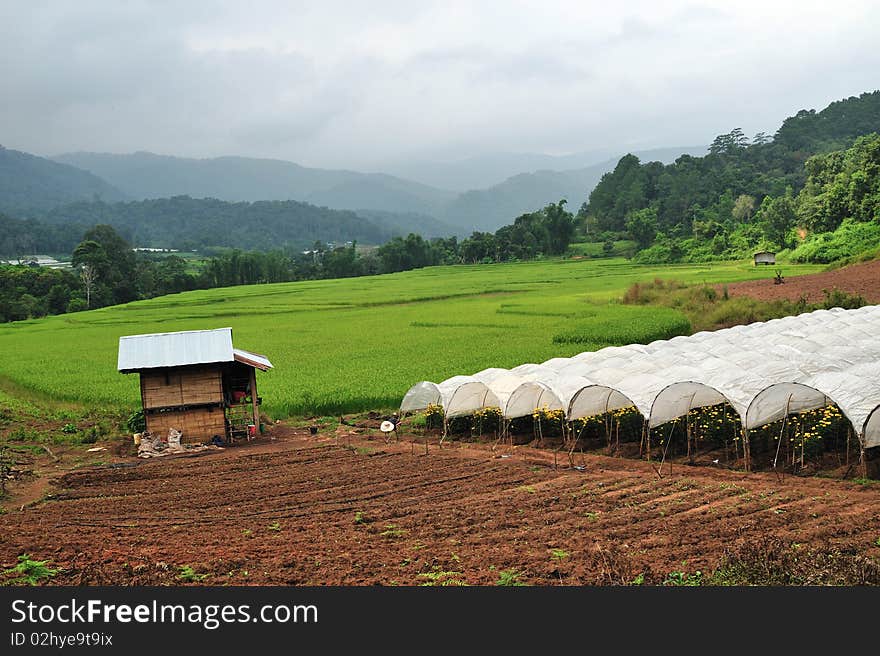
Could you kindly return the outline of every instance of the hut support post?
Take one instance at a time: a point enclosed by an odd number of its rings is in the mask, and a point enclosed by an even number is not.
[[[259,430],[259,416],[258,401],[255,369],[251,367],[249,373],[249,380],[252,404],[253,424],[255,426],[255,430]],[[252,436],[248,432],[248,440],[250,440]]]
[[[863,434],[859,440],[860,452],[860,463],[861,477],[866,480],[868,476],[867,469],[867,462],[865,445],[864,440],[864,436]]]

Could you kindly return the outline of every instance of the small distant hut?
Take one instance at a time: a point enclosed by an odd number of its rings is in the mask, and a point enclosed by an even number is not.
[[[754,266],[763,265],[776,265],[776,256],[775,252],[763,251],[754,254]]]
[[[231,327],[218,329],[147,334],[119,337],[118,370],[123,373],[139,373],[141,397],[147,431],[157,435],[167,435],[170,428],[181,430],[183,442],[206,442],[217,436],[231,441],[238,437],[247,437],[259,428],[259,407],[261,400],[257,393],[256,370],[266,371],[273,367],[265,356],[233,348]]]

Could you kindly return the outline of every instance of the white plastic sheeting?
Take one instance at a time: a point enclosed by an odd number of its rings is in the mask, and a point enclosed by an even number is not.
[[[562,409],[569,420],[602,414],[612,410],[634,406],[654,427],[685,415],[690,409],[729,402],[748,430],[781,419],[785,414],[803,412],[835,402],[860,435],[866,447],[880,446],[880,306],[870,306],[854,310],[832,309],[675,338],[581,353],[569,358],[553,358],[541,364],[527,363],[509,370],[491,367],[471,376],[457,376],[439,384],[419,382],[405,396],[401,411],[417,410],[439,400],[450,418],[488,407],[499,407],[506,419],[525,416],[539,408]]]
[[[429,381],[421,381],[410,388],[404,397],[399,410],[403,413],[427,409],[431,405],[440,405],[442,401],[441,393],[437,384]]]
[[[456,376],[440,383],[438,387],[441,397],[441,402],[447,418],[468,415],[487,407],[498,407],[500,403],[497,397],[486,384],[470,376]]]
[[[880,406],[876,407],[866,421],[863,432],[866,448],[880,446]]]

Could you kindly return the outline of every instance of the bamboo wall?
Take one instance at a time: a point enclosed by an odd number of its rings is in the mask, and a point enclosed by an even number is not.
[[[218,434],[222,439],[226,433],[223,405],[222,371],[219,365],[207,365],[141,372],[140,381],[147,431],[166,438],[171,427],[181,431],[183,443],[205,442]],[[197,406],[201,404],[217,404],[217,407],[193,407],[156,412],[150,411],[160,408],[177,408],[181,406]]]
[[[222,377],[220,366],[191,367],[154,371],[145,371],[141,373],[141,386],[144,409],[181,406],[223,402]]]
[[[167,438],[170,427],[182,431],[181,441],[185,443],[208,442],[215,434],[225,439],[225,417],[223,408],[217,407],[202,407],[183,410],[173,410],[155,413],[145,412],[146,429],[155,435]]]

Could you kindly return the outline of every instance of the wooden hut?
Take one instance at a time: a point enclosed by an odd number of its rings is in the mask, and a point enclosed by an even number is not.
[[[266,371],[273,367],[265,356],[233,348],[231,327],[220,329],[124,336],[119,339],[118,370],[123,373],[139,373],[141,396],[147,431],[159,435],[167,435],[170,428],[181,430],[183,442],[204,442],[218,436],[229,442],[238,437],[247,437],[259,428],[259,407],[261,400],[257,393],[256,370]]]
[[[754,254],[754,265],[775,265],[776,263],[775,252],[763,251]]]

